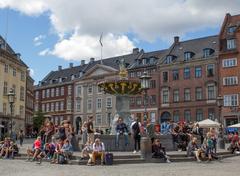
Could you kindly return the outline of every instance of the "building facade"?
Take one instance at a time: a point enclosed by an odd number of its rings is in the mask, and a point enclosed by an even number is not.
[[[34,108],[34,81],[31,77],[30,75],[30,71],[27,71],[26,84],[26,96],[25,103],[26,101],[25,110],[25,133],[26,135],[30,135],[32,131],[33,127],[33,118],[34,112],[33,114]]]
[[[231,125],[240,122],[240,106],[239,102],[240,90],[239,82],[240,74],[240,15],[231,16],[230,14],[227,14],[223,22],[219,37],[220,45],[219,44],[220,49],[219,58],[219,91],[224,100],[223,102],[223,106],[221,110],[222,120],[225,125]]]
[[[26,84],[27,66],[21,59],[19,54],[15,53],[9,45],[5,43],[4,39],[0,36],[0,116],[1,134],[4,135],[8,133],[9,131],[11,118],[13,118],[12,130],[17,133],[20,129],[24,129],[25,123],[25,104]],[[11,116],[10,105],[8,101],[8,94],[11,88],[15,93],[15,97],[13,107],[13,112]]]

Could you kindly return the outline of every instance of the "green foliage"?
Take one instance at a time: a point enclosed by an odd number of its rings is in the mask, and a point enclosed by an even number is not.
[[[39,111],[37,112],[36,112],[33,118],[33,128],[39,130],[41,126],[41,124],[42,126],[44,122],[46,117],[44,116],[45,114],[43,112]]]

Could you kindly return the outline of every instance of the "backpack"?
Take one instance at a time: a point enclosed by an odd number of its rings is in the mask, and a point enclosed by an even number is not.
[[[132,127],[133,133],[136,135],[140,133],[139,123],[137,122],[135,122]]]
[[[58,163],[61,164],[67,164],[67,161],[65,156],[61,154],[60,154],[58,159]]]

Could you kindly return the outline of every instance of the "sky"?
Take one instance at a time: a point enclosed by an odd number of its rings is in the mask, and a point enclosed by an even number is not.
[[[23,61],[28,65],[36,84],[46,76],[51,70],[57,70],[58,65],[68,68],[70,62],[79,65],[81,60],[88,62],[90,58],[100,59],[101,53],[101,47],[99,40],[102,33],[103,53],[103,58],[121,55],[131,53],[133,48],[139,48],[145,51],[153,51],[167,48],[172,44],[174,36],[180,36],[180,41],[212,35],[218,34],[226,13],[233,15],[240,14],[240,0],[86,0],[0,0],[0,35],[4,37],[16,53],[20,53]]]

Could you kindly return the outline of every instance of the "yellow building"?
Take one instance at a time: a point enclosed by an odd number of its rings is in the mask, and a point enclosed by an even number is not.
[[[25,108],[26,80],[26,76],[28,67],[20,58],[20,54],[14,52],[12,48],[7,44],[6,45],[4,40],[0,35],[0,137],[9,132],[10,121],[12,116],[7,94],[11,88],[14,90],[16,95],[13,107],[13,123],[12,130],[17,133],[20,129],[24,129],[25,113]]]

